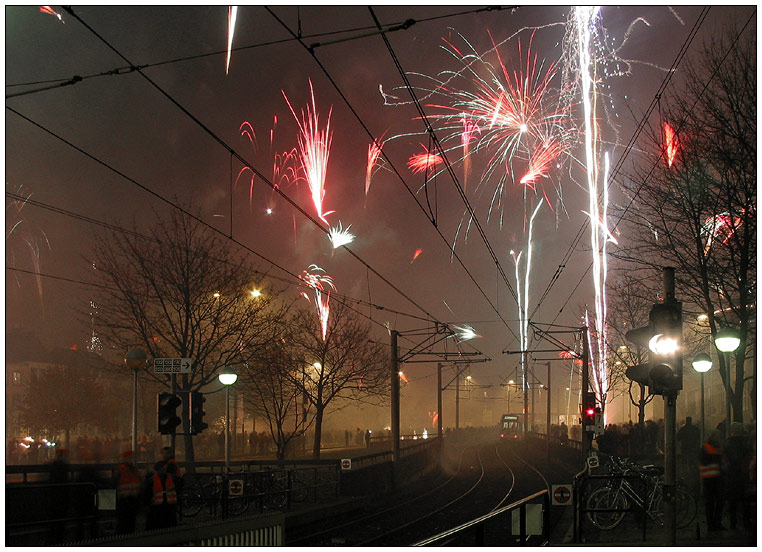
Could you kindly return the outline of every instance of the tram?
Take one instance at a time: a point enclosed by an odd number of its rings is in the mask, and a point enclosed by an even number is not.
[[[513,414],[503,414],[501,420],[499,427],[499,435],[501,439],[518,439],[523,437],[523,415]]]

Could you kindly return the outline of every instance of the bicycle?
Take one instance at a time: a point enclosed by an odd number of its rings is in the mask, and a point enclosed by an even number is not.
[[[226,482],[222,475],[213,475],[210,481],[202,484],[199,480],[194,478],[190,485],[186,485],[183,489],[180,496],[180,512],[183,517],[192,517],[198,514],[205,504],[209,507],[210,515],[215,515],[218,505],[222,508],[224,486]],[[233,496],[227,495],[227,509],[229,514],[238,515],[244,512],[248,507],[248,501],[245,496]]]
[[[638,475],[646,481],[646,498],[641,497],[628,480],[623,478],[611,482],[595,490],[587,499],[588,518],[595,526],[603,530],[611,530],[620,524],[633,504],[645,511],[650,518],[663,526],[664,509],[663,492],[663,469],[655,466],[640,466],[627,460],[612,459],[610,466],[612,475]],[[696,501],[689,491],[679,483],[675,488],[675,503],[676,525],[680,529],[691,523],[695,517],[697,509]]]

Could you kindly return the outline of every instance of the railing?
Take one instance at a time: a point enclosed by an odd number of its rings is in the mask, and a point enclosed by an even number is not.
[[[123,546],[138,547],[149,546],[153,547],[164,546],[282,546],[284,542],[284,534],[285,518],[284,514],[271,514],[263,516],[237,518],[232,520],[203,522],[183,525],[173,528],[138,532],[126,535],[116,535],[70,543],[66,546]]]
[[[414,544],[413,546],[444,546],[453,545],[453,541],[458,540],[457,545],[489,546],[524,545],[542,546],[549,544],[550,526],[549,494],[547,490],[543,490],[493,512],[427,539]],[[529,506],[536,505],[536,499],[542,499],[542,510],[538,513],[535,508],[528,512]],[[533,522],[540,525],[540,532],[536,534],[537,527],[528,527],[529,515]],[[518,519],[513,513],[518,509]],[[497,540],[501,542],[491,542]]]

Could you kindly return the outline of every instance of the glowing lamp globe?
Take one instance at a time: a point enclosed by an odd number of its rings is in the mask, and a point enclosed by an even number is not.
[[[692,365],[695,371],[700,373],[704,373],[710,370],[712,366],[712,361],[710,356],[706,353],[698,353],[692,362]]]
[[[730,328],[723,328],[718,331],[715,337],[715,344],[718,350],[722,352],[732,352],[736,350],[740,343],[740,339],[735,331]]]
[[[229,367],[225,367],[218,376],[219,381],[224,385],[230,385],[234,384],[237,380],[237,373],[233,368]]]

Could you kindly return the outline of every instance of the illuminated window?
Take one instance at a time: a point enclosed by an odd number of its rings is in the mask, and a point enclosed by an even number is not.
[[[15,370],[12,374],[12,380],[13,384],[17,385],[21,385],[22,381],[22,377],[21,372]]]

